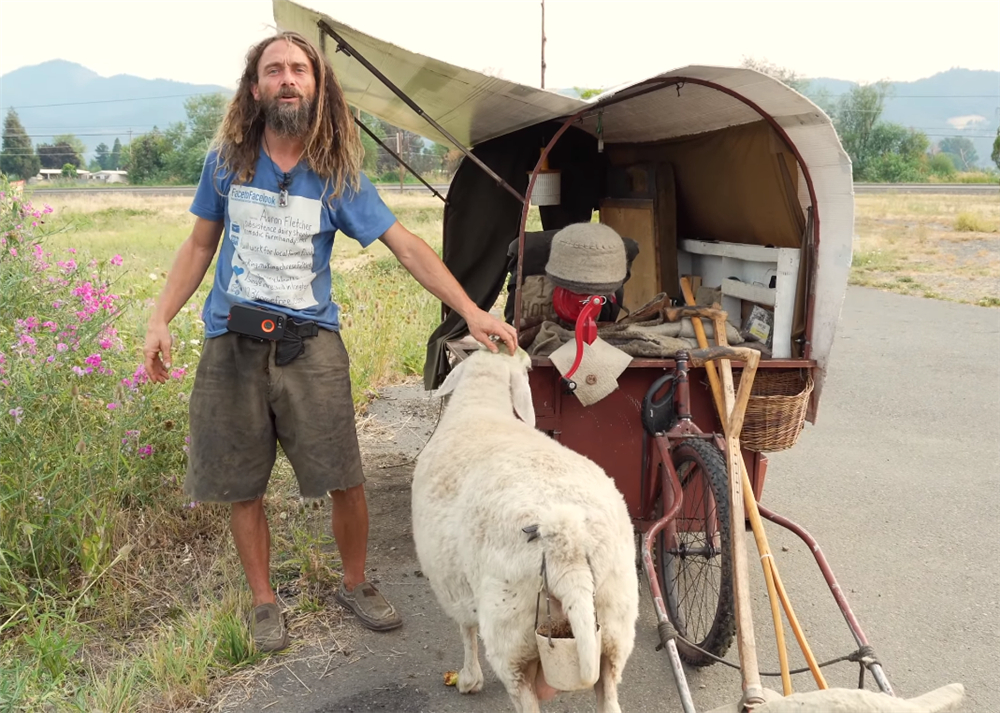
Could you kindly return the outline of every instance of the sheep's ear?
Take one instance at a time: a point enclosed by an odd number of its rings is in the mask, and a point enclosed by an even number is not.
[[[509,367],[510,375],[510,384],[513,407],[516,414],[520,419],[533,428],[535,427],[535,416],[527,371],[520,359],[510,359]]]
[[[460,380],[463,372],[467,364],[467,359],[460,362],[450,371],[445,380],[435,393],[440,398],[454,391]]]

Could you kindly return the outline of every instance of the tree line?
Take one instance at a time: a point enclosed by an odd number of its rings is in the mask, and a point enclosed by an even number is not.
[[[979,157],[971,140],[960,136],[946,137],[933,144],[924,132],[882,119],[885,102],[891,95],[891,84],[886,81],[857,85],[845,94],[835,99],[823,90],[813,92],[809,81],[796,72],[763,59],[745,57],[741,66],[759,71],[775,78],[809,98],[830,116],[844,148],[852,160],[853,179],[859,182],[924,182],[931,178],[950,179],[957,173],[977,170]],[[1000,169],[1000,128],[998,128],[990,160]]]
[[[163,129],[157,127],[134,138],[125,146],[117,137],[110,148],[103,142],[97,146],[89,163],[85,159],[86,147],[79,138],[71,134],[56,136],[49,142],[33,145],[14,108],[8,111],[4,120],[0,161],[0,172],[10,177],[33,178],[42,169],[59,169],[66,178],[75,178],[77,169],[128,171],[129,183],[141,185],[189,185],[198,183],[206,154],[225,113],[228,100],[222,93],[191,97],[185,103],[186,120],[172,124]],[[461,152],[427,141],[417,134],[402,130],[373,116],[358,112],[359,119],[381,142],[400,155],[414,171],[439,179],[447,179],[454,173],[462,156]],[[374,181],[396,181],[407,179],[408,171],[399,165],[395,158],[366,133],[360,132],[365,150],[364,171]]]

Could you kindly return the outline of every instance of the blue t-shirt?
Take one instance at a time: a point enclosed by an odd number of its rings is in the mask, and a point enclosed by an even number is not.
[[[203,310],[206,338],[225,334],[230,307],[236,303],[246,303],[280,311],[291,317],[315,322],[325,329],[339,331],[339,307],[332,301],[330,261],[335,233],[339,230],[366,247],[390,229],[396,219],[367,178],[362,173],[358,192],[345,185],[341,196],[328,203],[328,185],[303,162],[293,169],[286,207],[279,206],[278,176],[282,173],[262,149],[259,155],[253,179],[247,184],[234,183],[232,174],[218,175],[218,153],[209,151],[190,212],[210,221],[224,220],[224,230],[216,267],[214,284]]]

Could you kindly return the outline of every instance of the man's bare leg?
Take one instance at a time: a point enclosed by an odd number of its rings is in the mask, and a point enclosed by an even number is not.
[[[332,531],[341,556],[344,573],[343,584],[345,589],[350,592],[359,584],[365,580],[365,572],[369,527],[369,516],[363,484],[348,489],[331,491],[332,506]]]
[[[270,534],[261,496],[255,500],[233,503],[231,513],[231,531],[252,595],[252,606],[256,607],[262,604],[275,603],[275,595],[270,583],[269,572]]]

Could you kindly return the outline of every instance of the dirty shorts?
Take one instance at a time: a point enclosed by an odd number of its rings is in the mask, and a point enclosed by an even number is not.
[[[276,458],[276,447],[279,442],[294,470],[302,497],[313,498],[324,497],[331,490],[343,490],[362,484],[364,480],[354,418],[347,351],[338,333],[320,328],[318,335],[305,340],[305,353],[285,366],[275,366],[276,341],[260,342],[232,333],[206,339],[189,404],[190,440],[188,467],[183,491],[193,500],[201,502],[241,502],[263,496]]]

